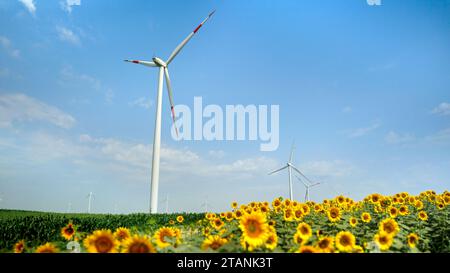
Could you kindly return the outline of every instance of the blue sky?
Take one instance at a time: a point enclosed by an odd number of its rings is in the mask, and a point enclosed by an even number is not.
[[[86,212],[87,194],[94,191],[93,211],[124,213],[149,211],[151,152],[154,126],[157,70],[125,63],[123,59],[151,59],[154,55],[164,58],[215,8],[216,13],[180,53],[170,67],[175,103],[192,106],[194,96],[202,96],[204,104],[280,105],[280,147],[275,152],[260,152],[258,141],[174,141],[170,134],[171,121],[168,100],[164,90],[160,200],[169,195],[169,211],[200,211],[205,200],[217,210],[226,209],[231,201],[248,202],[288,195],[287,173],[267,176],[267,172],[286,163],[292,141],[296,142],[295,164],[313,179],[325,183],[311,191],[312,199],[318,201],[340,193],[358,199],[374,192],[385,194],[407,191],[416,194],[429,188],[440,192],[450,187],[450,1],[382,0],[382,6],[369,6],[365,0],[343,1],[132,1],[0,0],[0,208],[7,208],[67,212],[70,202],[72,211]],[[295,181],[294,196],[301,200],[305,189]]]

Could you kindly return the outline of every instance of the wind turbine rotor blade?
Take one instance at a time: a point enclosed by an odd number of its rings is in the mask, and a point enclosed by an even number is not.
[[[267,174],[269,175],[273,174],[282,170],[288,167],[289,166],[285,166],[281,168],[273,171]]]
[[[296,175],[295,176],[304,186],[308,188],[309,187],[301,178]]]
[[[201,23],[180,43],[171,54],[166,62],[166,63],[168,66],[171,62],[178,54],[182,49],[189,41],[195,34],[212,16],[215,12],[215,9],[214,11],[210,13],[206,19],[204,19],[202,23]]]
[[[290,166],[296,171],[311,184],[315,184],[307,177],[299,170],[294,166],[292,165]]]
[[[123,61],[132,63],[136,64],[139,64],[150,67],[157,67],[157,65],[153,62],[148,61],[132,60],[125,60]]]
[[[168,68],[166,67],[165,66],[164,71],[167,87],[168,93],[170,105],[171,107],[172,116],[173,124],[174,125],[177,137],[178,137],[178,130],[175,124],[176,117],[174,108],[173,95],[170,78],[169,75]]]
[[[294,153],[295,147],[295,142],[293,142],[291,149],[291,151],[289,159],[289,163],[292,163]]]

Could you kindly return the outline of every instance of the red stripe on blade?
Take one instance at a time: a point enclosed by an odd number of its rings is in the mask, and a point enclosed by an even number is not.
[[[193,32],[195,33],[201,28],[203,24],[200,24]]]
[[[139,64],[140,62],[136,60],[131,61],[136,64]]]

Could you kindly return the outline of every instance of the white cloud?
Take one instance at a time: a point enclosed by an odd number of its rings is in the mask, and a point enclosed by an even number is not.
[[[342,111],[344,113],[348,113],[352,112],[352,108],[353,107],[347,106],[343,108]]]
[[[367,127],[359,128],[355,129],[347,130],[347,134],[349,138],[356,138],[364,136],[380,127],[381,125],[381,124],[378,120],[371,125]]]
[[[450,128],[446,128],[446,129],[440,131],[434,134],[425,137],[425,140],[430,142],[437,143],[450,143]]]
[[[12,57],[16,58],[20,57],[20,51],[17,49],[13,47],[12,43],[8,38],[4,36],[0,36],[0,44],[4,51],[5,51]]]
[[[450,115],[450,103],[444,102],[443,102],[440,104],[431,111],[431,113],[439,115]]]
[[[75,45],[80,45],[80,38],[71,30],[64,27],[58,26],[56,28],[58,35],[59,39],[63,41],[68,42]]]
[[[91,88],[102,93],[104,97],[104,99],[107,104],[112,104],[115,94],[113,90],[102,84],[102,82],[98,79],[89,75],[82,73],[75,72],[70,65],[66,65],[61,69],[60,74],[59,84],[63,86],[70,84],[78,84],[82,83],[86,84]],[[80,100],[73,100],[72,103],[91,103],[88,99],[84,98]]]
[[[406,133],[404,134],[400,134],[393,131],[390,131],[385,137],[385,141],[390,144],[398,144],[407,143],[415,140],[415,136],[411,134]]]
[[[305,175],[309,177],[311,176],[330,177],[341,177],[350,175],[356,168],[350,163],[345,161],[339,160],[333,160],[331,161],[315,161],[306,163],[301,165],[300,168]]]
[[[143,108],[147,109],[151,108],[154,104],[153,100],[150,99],[145,97],[141,97],[129,103],[130,106],[136,106],[143,107]]]
[[[75,6],[81,6],[81,0],[67,0],[60,2],[62,9],[67,12],[70,13],[72,12],[72,7]]]
[[[209,156],[211,156],[213,158],[217,158],[219,159],[224,157],[225,156],[225,152],[222,150],[211,150],[209,151],[208,152]]]
[[[34,15],[36,11],[36,7],[34,1],[35,0],[17,0],[21,3],[22,3],[29,12]]]
[[[102,87],[101,81],[91,76],[85,74],[81,74],[74,72],[73,68],[70,66],[65,66],[61,69],[60,73],[61,79],[63,83],[67,83],[69,81],[84,82],[88,84],[92,88],[96,90],[100,90]]]
[[[73,127],[76,121],[71,115],[67,114],[55,107],[38,100],[22,94],[4,94],[0,96],[0,127],[8,127],[12,126],[14,122],[29,121],[45,121],[60,127],[67,129]]]

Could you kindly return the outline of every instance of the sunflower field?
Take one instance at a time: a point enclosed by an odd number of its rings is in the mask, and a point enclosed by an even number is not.
[[[142,214],[117,216],[111,215],[84,216],[72,215],[57,216],[53,215],[29,215],[21,218],[13,217],[2,217],[0,224],[0,233],[3,252],[35,252],[39,253],[54,252],[124,253],[217,252],[240,252],[347,253],[392,252],[398,253],[415,252],[423,252],[446,253],[450,252],[450,192],[446,191],[440,194],[430,190],[414,196],[404,192],[389,196],[385,196],[375,193],[357,202],[347,197],[340,196],[317,203],[311,201],[304,203],[282,198],[277,198],[271,202],[254,202],[240,205],[233,201],[230,211],[218,213],[166,215],[148,215]]]

